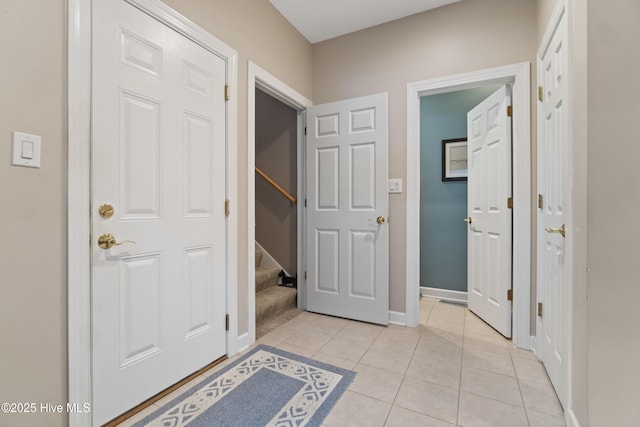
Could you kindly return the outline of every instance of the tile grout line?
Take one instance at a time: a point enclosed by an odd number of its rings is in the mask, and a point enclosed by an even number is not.
[[[467,324],[471,317],[467,307],[462,314],[462,340],[461,344],[462,350],[460,357],[460,375],[458,383],[458,396],[456,418],[456,424],[459,425],[460,418],[463,366],[465,347],[471,344],[469,340],[477,333],[482,335],[493,336],[482,331],[476,331],[473,324]],[[349,390],[353,393],[391,406],[384,420],[385,424],[389,422],[391,412],[395,407],[413,412],[415,411],[396,404],[399,393],[403,383],[409,378],[408,374],[411,363],[417,357],[416,353],[423,335],[419,333],[417,341],[413,347],[410,357],[409,364],[400,377],[400,385],[393,396],[389,401],[379,399],[357,391]],[[515,353],[510,350],[508,353],[510,362],[512,367],[520,395],[520,400],[525,411],[525,422],[530,425],[528,409],[525,404],[523,392],[521,385],[521,379],[517,374],[515,367],[515,360],[530,360]],[[361,364],[367,352],[371,350],[386,328],[381,328],[377,332],[366,344],[363,352],[356,361],[350,360],[350,363],[354,363],[352,370],[356,371],[356,366]],[[419,324],[427,329],[427,325],[430,320],[436,319],[435,314],[439,314],[435,306],[441,302],[437,302],[428,306],[428,311],[426,314],[424,323]],[[338,337],[340,333],[350,326],[349,322],[330,335],[332,339]],[[497,398],[480,395],[478,395],[491,400],[516,406]],[[316,357],[326,347],[326,343],[313,353],[311,357]],[[510,376],[492,371],[487,371],[501,375]],[[385,369],[379,367],[371,366],[378,369]],[[471,326],[469,332],[466,326]],[[492,350],[482,350],[492,353]],[[424,414],[424,415],[433,417],[432,415]],[[543,413],[552,416],[552,415],[545,412]],[[286,338],[280,341],[285,342]],[[453,332],[446,329],[444,331]],[[482,371],[486,371],[485,369],[479,369]],[[531,382],[538,383],[536,380]]]
[[[355,369],[361,362],[365,355],[373,345],[374,341],[379,337],[383,330],[384,329],[380,329],[374,338],[367,345],[367,347],[363,353],[355,363],[354,367],[351,370],[356,373],[356,378],[358,373]],[[366,395],[351,389],[352,382],[346,390],[344,390],[367,398],[375,400],[382,403],[389,404],[389,403],[376,398],[371,396]],[[385,418],[385,425],[387,421],[393,407],[393,401],[390,405],[390,409]],[[327,415],[327,419],[331,413],[335,409],[335,405]],[[315,354],[319,353],[322,349],[321,347]],[[347,325],[339,331],[344,330],[348,324]],[[334,337],[338,335],[338,331]],[[395,396],[394,399],[395,402]]]
[[[456,425],[459,425],[460,417],[460,406],[462,390],[462,375],[464,352],[466,333],[465,329],[466,327],[467,313],[468,309],[465,309],[463,319],[462,342],[461,348],[460,363],[460,373],[458,393],[458,402],[456,416]]]
[[[412,409],[406,408],[396,404],[397,399],[400,389],[404,383],[407,377],[407,373],[415,355],[419,342],[422,337],[420,336],[413,350],[409,363],[406,368],[402,374],[402,377],[398,388],[391,403],[391,408],[383,425],[387,424],[390,414],[394,407],[402,408],[402,409],[414,412]],[[425,327],[426,327],[429,319],[436,303],[432,304],[426,319],[425,320]],[[421,415],[426,415],[425,413]]]
[[[518,375],[516,370],[515,365],[511,351],[509,352],[510,356],[510,360],[513,367],[515,376],[516,382],[518,386],[518,389],[522,403],[522,406],[524,410],[525,416],[526,421],[528,426],[531,424],[529,418],[528,410],[525,402],[520,383],[520,379]]]
[[[383,426],[387,425],[387,420],[388,422],[391,415],[391,410],[392,412],[395,405],[396,397],[398,397],[398,393],[400,392],[400,388],[402,385],[402,381],[404,381],[404,375],[406,375],[406,371],[402,376],[402,380],[400,380],[400,384],[398,387],[389,407],[389,411],[384,419],[384,423]],[[380,330],[369,346],[360,359],[361,360],[367,352],[372,347],[374,342],[381,336],[384,329],[380,329]],[[357,367],[360,361],[356,364]]]
[[[395,404],[396,399],[403,382],[406,374],[406,370],[405,370],[399,385],[390,404],[390,408],[385,418],[383,426],[387,424],[391,413]],[[360,358],[356,365],[357,366],[364,357],[364,356],[371,348],[375,342],[380,336],[384,329],[380,329],[380,330],[374,339],[372,340],[367,349]],[[407,369],[408,371],[408,366]],[[386,403],[388,402],[383,402]]]
[[[465,325],[467,313],[466,307],[463,312],[462,337],[461,349],[461,353],[459,362],[460,364],[460,376],[458,382],[458,395],[456,413],[456,420],[455,425],[459,425],[459,420],[460,404],[461,396],[462,368],[462,364],[464,349]],[[426,327],[431,316],[434,311],[437,304],[441,304],[441,300],[438,300],[433,304],[426,322],[424,323]],[[454,332],[444,329],[442,330],[449,332]],[[434,326],[433,328],[438,329],[442,329]]]

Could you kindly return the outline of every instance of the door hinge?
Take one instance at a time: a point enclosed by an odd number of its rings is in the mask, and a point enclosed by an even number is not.
[[[225,102],[226,101],[230,100],[231,96],[231,92],[230,85],[226,84],[225,85],[224,94],[225,98]]]
[[[230,315],[228,314],[226,314],[225,319],[225,330],[228,331],[230,330]]]
[[[543,88],[542,86],[538,86],[538,99],[539,101],[543,101]]]
[[[230,214],[230,201],[229,199],[225,199],[225,216],[227,216],[227,218]]]
[[[540,194],[538,196],[538,207],[539,209],[543,209],[544,204],[543,203],[543,196],[544,195]]]
[[[305,125],[304,131],[304,135],[307,135],[307,128]]]
[[[507,297],[508,301],[513,301],[513,289],[512,291],[511,289],[507,291]]]
[[[304,206],[306,209],[307,205],[307,200],[305,197],[304,202]]]
[[[508,117],[512,117],[513,113],[513,109],[511,105],[510,104],[507,108],[507,115]]]
[[[507,205],[508,209],[513,209],[513,197],[509,197],[507,201]]]
[[[304,280],[307,280],[307,271],[305,271],[304,274]]]
[[[539,302],[538,305],[538,313],[537,313],[539,317],[542,317],[543,311],[543,303]]]

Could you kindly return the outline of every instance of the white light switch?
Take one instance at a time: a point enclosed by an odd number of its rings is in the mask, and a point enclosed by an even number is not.
[[[24,159],[33,159],[34,153],[34,145],[33,141],[26,140],[22,140],[22,150],[21,157]]]
[[[391,193],[402,193],[402,179],[389,179],[388,182],[388,192]]]
[[[37,135],[34,135],[13,131],[13,150],[12,163],[13,165],[30,167],[35,168],[40,168],[40,155],[41,137]]]

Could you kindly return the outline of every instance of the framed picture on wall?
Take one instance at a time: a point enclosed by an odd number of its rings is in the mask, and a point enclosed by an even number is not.
[[[442,140],[442,181],[466,181],[468,176],[467,153],[467,138],[459,138],[455,139]]]

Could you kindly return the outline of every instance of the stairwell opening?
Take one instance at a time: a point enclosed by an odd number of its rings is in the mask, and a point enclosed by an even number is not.
[[[297,308],[297,291],[294,285],[298,276],[297,243],[297,209],[295,196],[298,188],[297,175],[297,142],[298,130],[297,111],[257,88],[255,94],[255,167],[260,173],[255,173],[255,219],[256,259],[255,286],[256,338],[259,338],[301,312]]]

